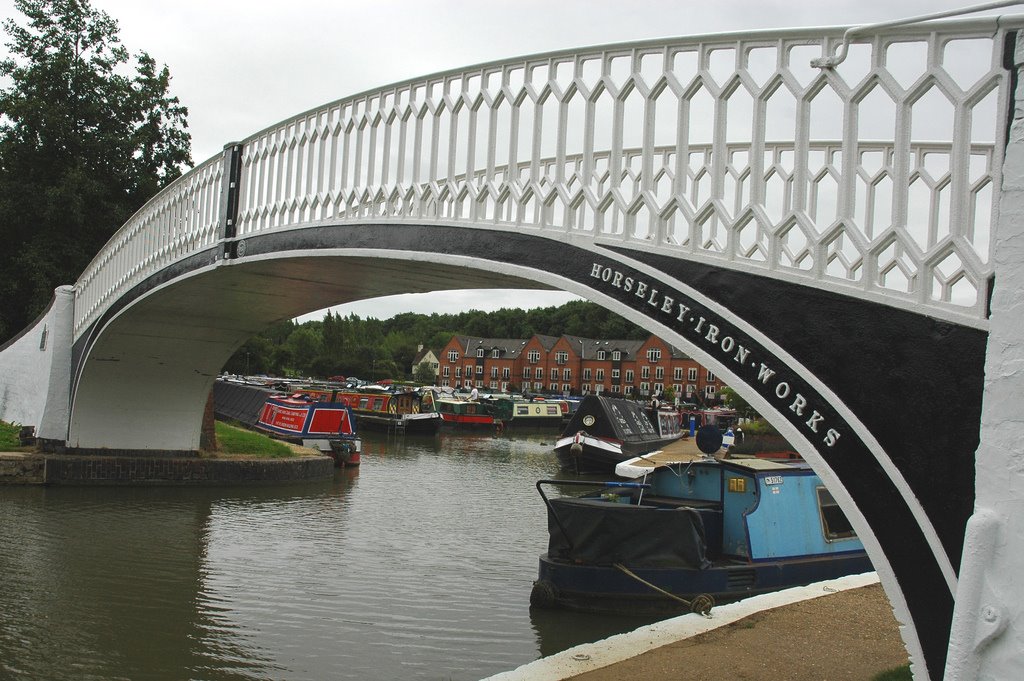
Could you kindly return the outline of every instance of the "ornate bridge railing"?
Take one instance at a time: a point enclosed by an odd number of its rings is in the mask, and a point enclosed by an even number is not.
[[[807,29],[707,36],[586,48],[484,64],[388,86],[306,112],[244,140],[235,240],[318,222],[433,221],[572,234],[748,269],[883,301],[913,301],[941,317],[984,327],[988,280],[1011,80],[1003,64],[1008,37],[1024,19],[1001,17],[903,27],[854,40],[846,61],[832,69],[813,68],[810,60],[831,53],[842,37],[843,29]],[[219,156],[196,168],[141,209],[105,247],[77,282],[76,335],[82,333],[120,293],[160,269],[225,238],[217,211],[223,172]]]

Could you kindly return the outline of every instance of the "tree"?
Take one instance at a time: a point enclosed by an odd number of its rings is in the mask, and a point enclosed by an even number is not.
[[[757,413],[746,400],[733,389],[729,387],[723,386],[720,392],[723,401],[726,406],[737,411],[739,415],[745,418],[757,418]]]
[[[47,305],[56,286],[73,283],[97,251],[124,222],[156,192],[178,177],[191,160],[186,108],[169,95],[170,73],[145,52],[137,53],[133,70],[127,50],[120,43],[116,21],[84,0],[15,0],[15,6],[27,20],[26,26],[9,19],[4,22],[10,56],[0,62],[0,172],[0,292],[0,342],[21,330]]]
[[[421,362],[414,367],[413,374],[413,381],[426,385],[433,385],[436,379],[436,369],[428,362]]]
[[[314,373],[314,367],[322,352],[323,346],[323,340],[319,329],[313,326],[304,325],[295,329],[288,338],[286,344],[294,363],[294,369],[302,375],[308,376]]]

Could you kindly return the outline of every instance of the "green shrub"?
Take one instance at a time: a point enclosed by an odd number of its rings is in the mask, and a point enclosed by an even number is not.
[[[740,425],[745,435],[779,435],[778,430],[767,421],[763,419],[758,419],[749,421]]]
[[[0,451],[9,451],[13,449],[22,447],[19,436],[21,427],[19,424],[9,424],[0,420]]]

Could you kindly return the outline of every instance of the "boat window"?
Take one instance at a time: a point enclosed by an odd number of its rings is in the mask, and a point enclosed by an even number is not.
[[[363,409],[367,408],[369,400],[369,398],[365,397],[359,399],[359,408]]]
[[[380,410],[383,408],[384,400],[383,398],[374,398],[373,409],[376,410]]]
[[[849,521],[830,492],[824,487],[817,487],[818,500],[823,529],[826,540],[830,541],[854,538],[856,534]]]

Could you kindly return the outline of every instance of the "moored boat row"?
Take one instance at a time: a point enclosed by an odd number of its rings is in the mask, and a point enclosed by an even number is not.
[[[608,480],[546,479],[536,483],[548,515],[548,549],[538,560],[538,574],[531,596],[531,606],[629,614],[668,615],[686,611],[707,612],[713,604],[873,569],[862,544],[820,478],[801,460],[772,460],[756,457],[728,458],[722,448],[722,434],[709,424],[691,440],[677,412],[665,409],[652,410],[624,399],[584,397],[556,448],[556,460],[572,473],[583,460],[608,473]],[[289,396],[268,396],[258,419],[260,428],[279,437],[313,445],[332,456],[346,455],[345,465],[359,463],[359,442],[354,427],[357,422],[372,424],[382,412],[391,416],[428,413],[440,424],[445,403],[492,418],[487,400],[455,399],[435,391],[388,391],[365,389],[354,391],[305,391]],[[538,415],[553,416],[562,406],[539,401],[522,404],[509,400],[511,407],[535,406]],[[569,452],[565,459],[565,441],[600,449],[600,457]],[[571,493],[581,485],[597,489],[579,496]],[[552,487],[561,488],[559,497],[549,494]]]

